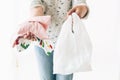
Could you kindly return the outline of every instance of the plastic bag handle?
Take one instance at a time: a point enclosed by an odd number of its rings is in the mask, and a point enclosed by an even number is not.
[[[72,33],[74,33],[73,26],[74,22],[73,21],[73,15],[71,15],[72,20],[72,24],[71,29]]]

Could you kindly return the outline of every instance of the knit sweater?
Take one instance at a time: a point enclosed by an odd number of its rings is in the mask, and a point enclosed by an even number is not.
[[[49,37],[53,43],[55,46],[55,44],[57,40],[57,38],[60,32],[62,24],[63,24],[67,16],[67,12],[70,11],[68,10],[75,6],[80,5],[86,5],[86,0],[33,0],[31,3],[31,7],[41,6],[42,7],[44,11],[44,15],[51,15],[51,24],[47,30],[47,33]]]

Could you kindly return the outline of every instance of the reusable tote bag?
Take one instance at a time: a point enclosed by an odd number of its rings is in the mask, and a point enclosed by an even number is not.
[[[92,45],[88,34],[83,23],[76,13],[73,13],[73,14],[69,16],[67,20],[65,21],[63,25],[55,47],[53,59],[54,64],[53,71],[54,74],[69,74],[77,72],[85,71],[89,71],[92,70],[90,61],[91,61]]]

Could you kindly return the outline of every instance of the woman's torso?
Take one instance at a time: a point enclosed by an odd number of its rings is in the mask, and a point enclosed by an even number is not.
[[[44,5],[45,5],[45,15],[51,15],[52,20],[51,18],[51,24],[48,29],[47,31],[48,33],[49,38],[50,36],[50,40],[51,38],[54,43],[55,43],[61,29],[61,27],[67,16],[67,13],[70,8],[71,8],[72,4],[72,0],[42,0]]]

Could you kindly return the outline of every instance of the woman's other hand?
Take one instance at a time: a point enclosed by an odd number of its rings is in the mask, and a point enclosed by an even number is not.
[[[88,7],[85,5],[79,5],[74,7],[68,11],[67,16],[72,14],[74,11],[77,15],[78,13],[78,16],[81,18],[83,18],[87,15],[88,11]]]

